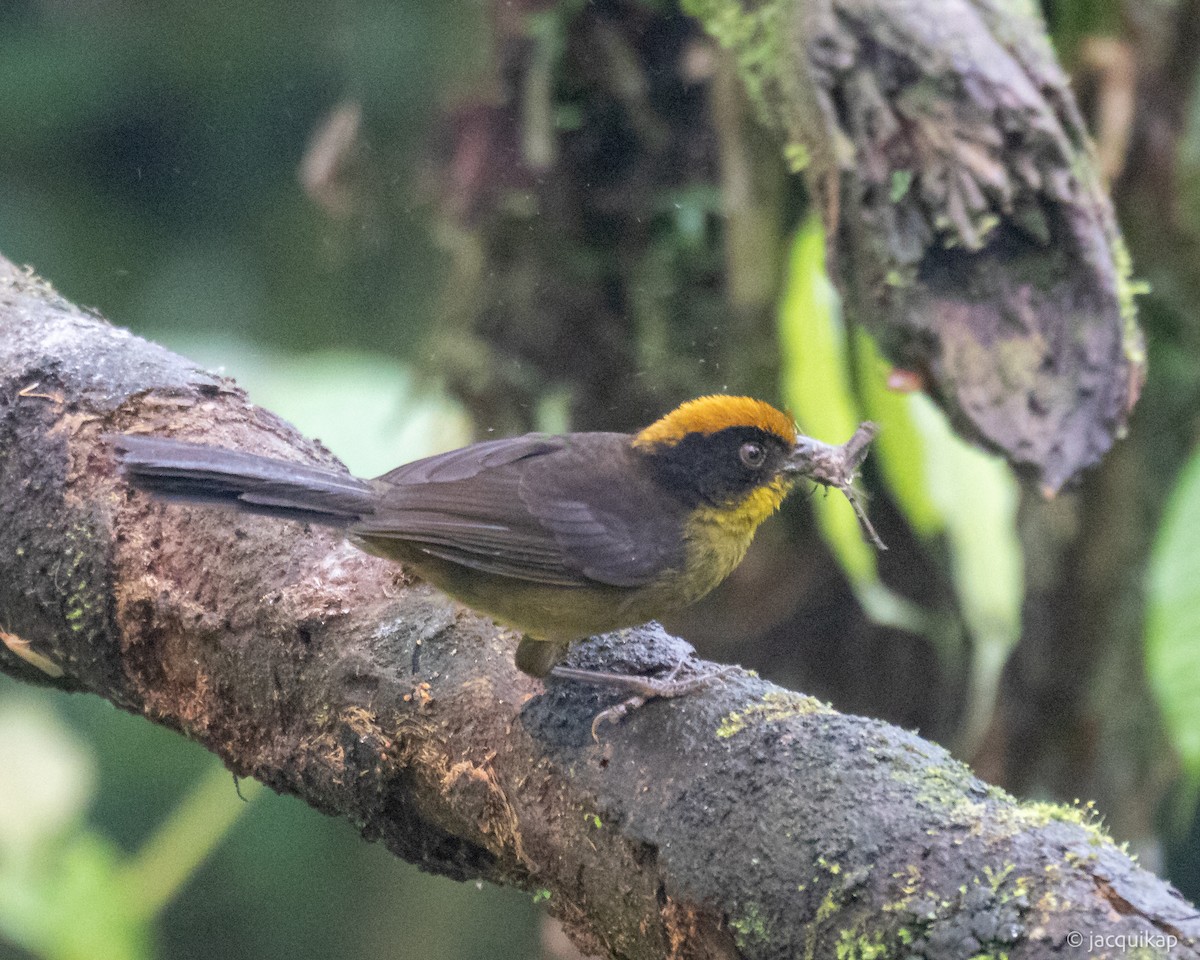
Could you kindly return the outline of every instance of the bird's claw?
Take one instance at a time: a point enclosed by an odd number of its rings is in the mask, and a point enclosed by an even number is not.
[[[619,703],[596,714],[591,725],[591,737],[598,746],[600,742],[598,731],[602,724],[607,723],[615,725],[628,714],[642,706],[647,702],[647,698],[639,695],[635,695]]]
[[[599,743],[598,729],[605,723],[614,724],[653,699],[669,699],[687,695],[722,680],[738,668],[726,666],[682,679],[676,679],[688,658],[680,660],[664,678],[635,676],[567,667],[555,667],[551,674],[558,678],[619,687],[632,691],[632,696],[621,702],[598,713],[591,723],[591,733],[594,741]]]

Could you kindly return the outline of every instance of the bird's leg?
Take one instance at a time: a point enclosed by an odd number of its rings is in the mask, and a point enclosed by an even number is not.
[[[682,679],[676,678],[688,658],[680,660],[666,677],[658,678],[631,675],[561,666],[554,666],[549,675],[556,678],[620,688],[634,693],[629,698],[596,714],[591,726],[592,737],[598,743],[598,729],[602,723],[616,723],[651,699],[669,699],[687,695],[721,680],[736,668],[728,666]]]
[[[562,642],[547,641],[523,634],[516,650],[515,660],[517,668],[529,676],[543,678],[550,675],[554,666],[566,653],[569,644]]]

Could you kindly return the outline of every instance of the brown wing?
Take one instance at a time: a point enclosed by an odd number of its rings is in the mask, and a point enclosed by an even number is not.
[[[596,583],[635,587],[651,581],[662,569],[682,563],[681,513],[663,502],[651,480],[640,470],[626,435],[593,433],[556,438],[538,434],[478,444],[401,467],[380,478],[381,497],[374,515],[352,528],[357,535],[373,541],[403,540],[434,556],[483,572],[529,581],[566,586],[583,586]]]

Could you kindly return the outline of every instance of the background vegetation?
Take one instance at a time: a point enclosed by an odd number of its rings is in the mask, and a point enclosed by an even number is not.
[[[803,190],[742,94],[734,70],[690,19],[665,2],[386,2],[207,4],[0,2],[0,252],[46,275],[67,297],[239,379],[256,399],[318,436],[363,475],[475,437],[532,428],[630,428],[687,397],[719,389],[788,403],[809,434],[840,443],[867,414],[885,426],[866,479],[888,554],[867,552],[837,498],[793,502],[724,589],[673,626],[714,659],[737,661],[848,710],[884,717],[948,744],[988,778],[1026,797],[1093,798],[1115,834],[1195,898],[1200,892],[1194,794],[1200,763],[1200,462],[1194,460],[1200,381],[1198,253],[1200,145],[1193,120],[1200,12],[1187,0],[1047,2],[1050,30],[1096,132],[1138,273],[1152,286],[1141,302],[1152,373],[1128,437],[1076,491],[1046,505],[998,462],[958,442],[928,400],[886,390],[887,364],[841,309],[824,273],[824,242]],[[527,897],[423,876],[299,804],[235,784],[200,748],[91,699],[40,695],[0,678],[0,957],[529,957],[553,950]]]

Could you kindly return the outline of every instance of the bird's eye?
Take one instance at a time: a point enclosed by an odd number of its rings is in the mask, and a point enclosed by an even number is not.
[[[766,450],[764,446],[757,442],[751,441],[743,444],[740,448],[739,453],[739,457],[742,463],[747,467],[752,469],[756,469],[762,466],[766,458]]]

